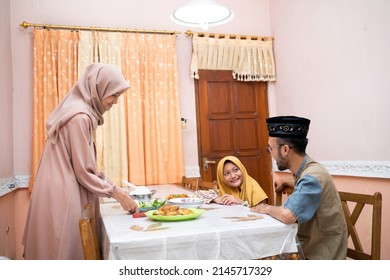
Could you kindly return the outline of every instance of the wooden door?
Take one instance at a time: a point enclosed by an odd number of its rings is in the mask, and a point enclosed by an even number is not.
[[[198,144],[199,154],[200,172],[203,179],[210,181],[216,180],[216,167],[220,159],[228,155],[233,155],[239,158],[247,169],[249,175],[259,183],[273,202],[272,169],[271,158],[265,149],[268,145],[268,138],[266,126],[266,120],[268,113],[267,82],[240,82],[232,78],[232,71],[210,70],[199,70],[200,79],[195,81]]]

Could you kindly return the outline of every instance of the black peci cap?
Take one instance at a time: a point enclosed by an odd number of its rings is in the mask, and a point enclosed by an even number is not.
[[[270,137],[291,138],[306,138],[309,128],[310,120],[305,118],[293,116],[280,116],[276,117],[271,117],[266,120],[267,125],[268,133]]]

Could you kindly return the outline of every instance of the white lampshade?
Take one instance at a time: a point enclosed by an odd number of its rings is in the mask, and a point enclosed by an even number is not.
[[[170,16],[172,21],[180,25],[194,27],[200,27],[205,30],[207,30],[209,26],[214,26],[223,24],[228,22],[232,20],[234,16],[234,13],[226,7],[218,4],[213,0],[191,0],[190,3],[174,11]]]

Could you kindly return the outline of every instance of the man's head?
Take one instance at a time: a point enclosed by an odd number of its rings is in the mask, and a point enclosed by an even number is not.
[[[266,119],[269,138],[269,142],[268,151],[276,161],[279,170],[283,170],[290,169],[291,152],[297,155],[301,156],[305,155],[305,152],[308,141],[306,137],[309,129],[310,120],[305,118],[293,116],[279,116]]]

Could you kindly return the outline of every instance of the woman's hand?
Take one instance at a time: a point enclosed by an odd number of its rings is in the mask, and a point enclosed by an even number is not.
[[[135,200],[134,200],[130,197],[126,191],[118,187],[117,187],[115,192],[112,197],[118,201],[121,205],[124,210],[129,212],[132,213],[139,213],[139,207]]]

